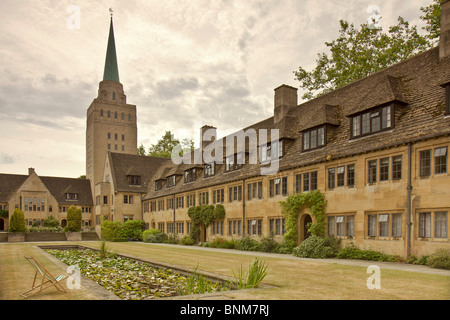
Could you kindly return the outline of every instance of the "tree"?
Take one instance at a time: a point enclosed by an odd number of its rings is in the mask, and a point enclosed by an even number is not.
[[[190,151],[194,149],[194,142],[190,139],[185,138],[180,141],[174,137],[170,130],[165,132],[161,139],[158,140],[157,144],[152,144],[146,155],[145,151],[145,147],[141,144],[138,149],[138,154],[158,157],[162,157],[171,158],[172,151],[175,146],[181,145],[183,151],[186,150]]]
[[[398,24],[390,27],[386,34],[382,30],[367,23],[362,24],[360,30],[345,20],[340,20],[340,32],[339,37],[331,42],[324,42],[329,47],[331,55],[324,53],[318,54],[317,64],[314,70],[308,72],[301,66],[294,73],[296,78],[300,83],[300,87],[307,91],[303,94],[302,99],[311,99],[341,87],[408,58],[432,47],[435,43],[440,31],[439,23],[440,5],[434,0],[434,4],[421,9],[426,15],[420,17],[428,23],[423,29],[429,33],[425,35],[419,35],[416,26],[411,26],[402,17],[398,17]]]
[[[67,225],[65,229],[65,231],[70,232],[77,232],[81,231],[82,214],[81,209],[76,207],[73,205],[67,209]]]
[[[10,221],[9,232],[26,232],[26,230],[24,214],[22,210],[16,208],[10,218]]]

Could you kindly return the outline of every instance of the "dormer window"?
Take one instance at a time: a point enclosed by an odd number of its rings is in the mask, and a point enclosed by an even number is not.
[[[174,175],[172,175],[166,178],[166,187],[171,187],[175,186],[176,182],[176,176]]]
[[[141,176],[133,175],[129,175],[128,177],[127,175],[129,185],[138,186],[142,185],[141,184]]]
[[[303,132],[303,151],[305,151],[315,149],[326,145],[325,126],[325,125],[311,129],[309,129]]]
[[[351,116],[351,138],[362,136],[369,135],[380,131],[389,129],[393,127],[393,105],[389,105],[387,106],[374,108],[368,111]]]
[[[236,154],[230,155],[226,157],[226,160],[225,171],[231,171],[240,169],[243,166],[244,162],[244,154],[242,153],[238,153]]]
[[[185,183],[192,182],[196,180],[196,168],[192,168],[185,171],[184,172],[184,181]]]
[[[76,193],[65,193],[65,199],[68,200],[78,200],[78,194]]]
[[[155,191],[161,190],[162,188],[162,184],[163,180],[159,179],[160,180],[156,180],[155,183]]]
[[[215,173],[215,163],[204,164],[204,177],[210,177],[214,175]]]
[[[284,153],[284,145],[283,140],[277,140],[279,141],[274,141],[265,145],[260,146],[260,151],[261,163],[269,162],[273,159],[278,159],[282,157]],[[274,155],[278,155],[277,157]]]

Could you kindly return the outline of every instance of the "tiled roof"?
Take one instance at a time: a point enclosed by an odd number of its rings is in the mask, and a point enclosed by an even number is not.
[[[286,116],[275,127],[273,117],[268,118],[248,127],[243,130],[252,128],[256,130],[276,128],[280,129],[280,138],[293,138],[286,145],[285,155],[279,160],[279,169],[284,170],[326,161],[328,155],[334,159],[411,142],[433,136],[450,134],[450,117],[444,117],[445,109],[445,89],[439,86],[450,81],[450,57],[439,59],[439,47],[437,47],[397,64],[290,109]],[[239,170],[228,172],[224,171],[225,164],[216,165],[216,174],[212,177],[204,178],[202,169],[197,174],[197,180],[185,184],[183,178],[178,176],[176,186],[156,191],[151,185],[144,199],[150,199],[240,180],[260,175],[261,164],[246,164]],[[390,130],[350,140],[350,115],[387,103],[396,103],[395,112],[395,126]],[[323,124],[331,124],[334,129],[325,147],[302,153],[302,131]],[[177,166],[170,161],[156,171],[150,183],[159,178],[164,178],[168,172],[180,172],[188,167],[183,164]]]
[[[28,177],[27,175],[7,174],[0,174],[0,202],[7,202],[9,198],[23,183]]]
[[[108,152],[108,156],[110,160],[111,169],[113,176],[113,182],[115,185],[115,190],[121,192],[136,192],[145,193],[147,190],[147,184],[149,180],[155,173],[157,169],[165,163],[171,160],[167,158],[155,157]],[[141,176],[141,186],[131,186],[129,183],[128,176]]]

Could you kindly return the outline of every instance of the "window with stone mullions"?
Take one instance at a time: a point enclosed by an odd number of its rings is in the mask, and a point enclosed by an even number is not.
[[[325,126],[322,126],[322,127],[311,129],[303,132],[303,150],[308,150],[313,149],[324,146],[326,144],[325,139]]]
[[[385,181],[389,180],[389,158],[382,158],[384,159],[380,159],[380,181]]]
[[[434,164],[435,174],[439,174],[446,173],[447,171],[447,147],[440,147],[442,148],[438,148],[434,149]]]
[[[392,106],[387,106],[383,107],[379,107],[351,117],[351,136],[356,137],[378,132],[387,129],[391,128],[393,123],[392,118]]]

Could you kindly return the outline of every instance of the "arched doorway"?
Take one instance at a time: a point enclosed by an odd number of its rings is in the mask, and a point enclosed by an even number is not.
[[[67,220],[66,219],[62,219],[61,222],[61,227],[63,228],[67,226]]]
[[[2,218],[0,218],[0,231],[3,231],[4,229],[4,219]]]
[[[298,235],[298,239],[299,243],[311,236],[310,232],[308,230],[308,224],[312,222],[312,219],[310,215],[306,213],[302,215],[301,215],[299,220]]]

